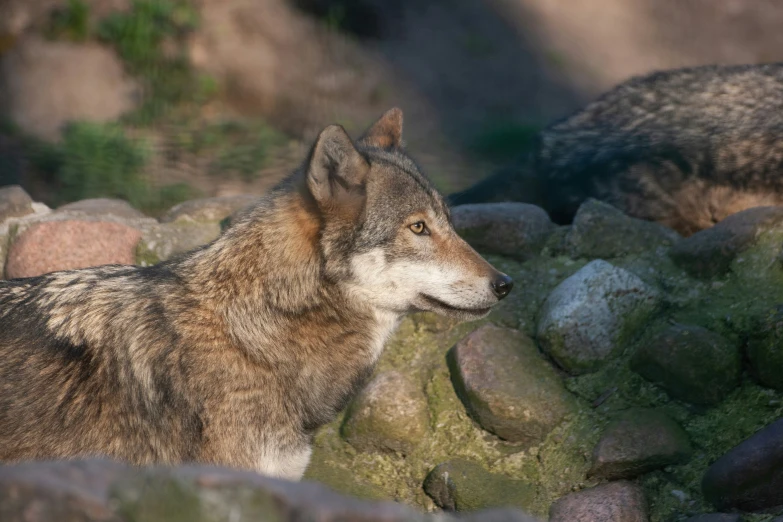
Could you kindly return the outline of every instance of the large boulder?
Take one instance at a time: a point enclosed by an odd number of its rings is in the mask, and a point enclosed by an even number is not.
[[[530,204],[509,202],[510,203],[491,203],[463,205],[452,208],[452,218],[456,231],[472,246],[484,252],[500,254],[524,260],[540,253],[550,235],[556,228],[545,211],[539,207]]]
[[[597,370],[604,361],[617,354],[655,308],[658,301],[659,292],[631,273],[601,260],[594,260],[562,282],[551,292],[540,310],[537,328],[537,337],[542,348],[549,355],[564,369],[575,376]]]
[[[423,486],[425,491],[435,502],[441,508],[452,511],[471,511],[491,507],[507,507],[511,506],[529,509],[535,497],[535,487],[524,482],[488,472],[478,464],[461,459],[457,459],[437,465],[427,476]]]
[[[449,351],[447,358],[455,390],[471,416],[485,429],[506,440],[528,446],[539,444],[575,407],[574,398],[565,390],[562,380],[551,365],[539,355],[537,348],[531,339],[518,331],[486,324],[462,339]]]
[[[670,246],[681,238],[676,232],[661,225],[650,221],[629,217],[616,208],[606,203],[590,198],[579,207],[565,240],[566,251],[573,257],[609,258],[644,252],[660,246]]]
[[[631,360],[631,368],[646,379],[659,385],[675,398],[694,404],[707,406],[716,404],[723,400],[728,393],[738,386],[741,372],[741,356],[738,346],[729,340],[718,334],[699,326],[677,324],[669,327],[647,338],[636,351]]]
[[[783,507],[783,418],[765,427],[732,449],[709,467],[703,478],[702,487],[705,496],[717,509],[726,510],[757,511]]]
[[[352,445],[361,451],[392,451],[405,454],[413,450],[428,432],[429,416],[426,397],[423,392],[421,385],[402,372],[392,370],[378,374],[351,404],[342,428],[343,437]]]
[[[621,478],[630,479],[668,465],[681,463],[687,460],[691,453],[691,446],[687,435],[678,424],[661,411],[640,409],[632,409],[625,412],[607,426],[593,452],[591,470],[587,473],[593,477],[612,480]]]

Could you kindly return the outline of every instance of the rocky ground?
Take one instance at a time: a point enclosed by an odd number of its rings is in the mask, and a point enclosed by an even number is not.
[[[783,208],[755,208],[730,217],[712,228],[686,238],[656,224],[629,218],[610,206],[592,200],[584,203],[571,226],[556,227],[539,207],[514,203],[455,207],[454,222],[461,234],[515,281],[515,290],[486,320],[460,324],[427,313],[407,317],[386,350],[369,385],[339,418],[318,432],[314,457],[305,477],[345,494],[372,500],[395,500],[421,512],[512,507],[549,521],[676,522],[687,520],[766,522],[783,513],[783,261]],[[21,188],[0,188],[0,267],[8,278],[110,262],[151,264],[214,239],[253,198],[240,196],[187,201],[154,220],[119,200],[85,200],[53,210],[31,200]],[[274,485],[249,476],[212,475],[207,471],[129,471],[102,462],[85,468],[112,475],[112,495],[128,495],[138,510],[140,494],[130,484],[142,477],[174,484],[171,498],[199,497],[204,506],[222,496],[202,491],[230,480],[273,497],[280,488],[292,493],[281,503],[302,514],[321,500],[308,500],[311,486]],[[93,475],[80,464],[6,468],[0,470],[0,497],[59,495],[59,486],[35,478],[53,473],[76,489],[79,483],[89,490]],[[327,492],[324,497],[325,520],[335,520]],[[102,491],[95,502],[116,507]],[[301,520],[286,511],[281,520]],[[152,514],[127,520],[156,520]],[[126,512],[111,507],[114,518]]]

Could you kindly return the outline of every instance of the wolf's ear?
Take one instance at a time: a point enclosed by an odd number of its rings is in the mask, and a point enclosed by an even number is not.
[[[402,147],[402,136],[403,114],[399,108],[392,108],[382,115],[365,133],[360,140],[367,145],[384,149],[390,149]]]
[[[353,143],[341,125],[330,125],[319,134],[310,156],[307,174],[307,185],[310,192],[319,204],[323,204],[340,197],[354,192],[364,184],[369,169],[369,165],[362,155],[357,151]]]

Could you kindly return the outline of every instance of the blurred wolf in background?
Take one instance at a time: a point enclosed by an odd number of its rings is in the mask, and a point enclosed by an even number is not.
[[[401,148],[402,113],[393,108],[355,143],[339,125],[323,129],[303,166],[211,244],[153,267],[111,266],[61,272],[25,279],[0,281],[0,461],[105,456],[137,464],[199,462],[254,470],[274,476],[298,480],[307,466],[313,432],[333,419],[371,374],[386,341],[404,314],[423,309],[462,319],[481,318],[512,289],[512,280],[492,267],[454,232],[445,202]]]
[[[608,202],[631,216],[659,222],[687,235],[711,226],[729,215],[751,207],[783,204],[783,64],[736,66],[707,66],[664,71],[632,79],[616,87],[573,115],[551,125],[541,132],[531,153],[474,186],[449,198],[455,204],[501,201],[523,201],[543,206],[557,223],[570,223],[581,202],[590,197]]]

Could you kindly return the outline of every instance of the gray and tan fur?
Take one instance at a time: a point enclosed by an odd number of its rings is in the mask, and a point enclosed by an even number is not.
[[[494,201],[525,201],[543,206],[559,223],[569,223],[581,202],[590,197],[606,201],[632,216],[660,222],[686,235],[713,225],[727,216],[750,207],[783,204],[783,64],[737,66],[708,66],[665,71],[632,79],[618,86],[573,115],[551,125],[541,132],[532,153],[468,190],[450,197],[455,204]]]
[[[153,267],[108,266],[49,274],[34,278],[0,281],[0,461],[105,456],[137,464],[201,462],[254,470],[274,476],[299,479],[308,464],[311,436],[318,427],[332,420],[368,379],[387,339],[403,316],[411,311],[429,310],[464,319],[480,318],[510,290],[512,284],[455,234],[446,204],[401,148],[401,111],[391,109],[355,144],[340,126],[330,126],[321,133],[304,165],[212,244]]]

